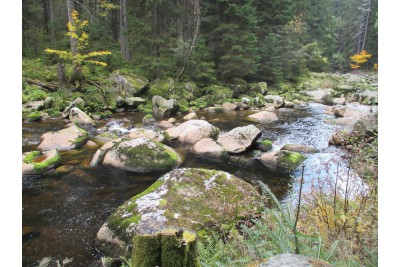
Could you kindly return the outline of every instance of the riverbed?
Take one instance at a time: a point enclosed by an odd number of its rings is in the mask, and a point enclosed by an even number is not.
[[[84,147],[76,150],[61,152],[62,160],[61,167],[47,175],[22,177],[23,215],[23,226],[36,230],[23,239],[23,266],[34,266],[45,257],[56,259],[74,258],[70,266],[87,266],[103,255],[96,249],[95,242],[96,233],[111,213],[126,200],[143,191],[164,173],[138,174],[103,166],[89,167],[89,161],[97,149]],[[262,132],[260,140],[267,139],[273,141],[273,150],[278,150],[285,144],[299,144],[316,147],[320,152],[313,154],[305,154],[309,157],[305,162],[305,185],[307,186],[315,176],[321,176],[321,168],[328,172],[336,170],[337,162],[344,172],[347,167],[346,151],[341,148],[328,146],[329,137],[341,127],[326,122],[334,117],[324,113],[326,106],[320,104],[310,103],[290,109],[285,108],[276,110],[279,120],[267,125],[255,124]],[[282,202],[297,192],[298,178],[301,174],[300,168],[294,171],[271,172],[257,160],[243,161],[217,162],[201,158],[180,147],[173,147],[182,155],[183,161],[181,167],[195,167],[224,170],[254,184],[261,181],[267,184]],[[30,123],[23,123],[23,133],[22,148],[23,152],[34,150],[40,142],[40,136],[46,132],[59,130],[66,126],[63,120],[51,118],[42,122]],[[196,114],[220,129],[222,133],[237,127],[251,124],[245,119],[252,111],[235,111],[227,113],[212,113],[201,111]],[[134,111],[124,113],[117,113],[111,118],[99,121],[98,128],[111,123],[122,126],[127,131],[141,122],[143,115]],[[177,121],[182,121],[182,116],[176,116]],[[127,120],[130,127],[125,127]]]

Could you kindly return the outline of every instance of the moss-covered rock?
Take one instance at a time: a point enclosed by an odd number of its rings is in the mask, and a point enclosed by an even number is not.
[[[267,83],[265,82],[260,82],[258,83],[249,90],[253,91],[254,91],[254,92],[263,94],[263,95],[267,93]]]
[[[172,99],[167,100],[162,97],[158,95],[154,95],[152,99],[153,109],[153,115],[156,120],[168,119],[175,107],[175,104],[176,100]]]
[[[109,166],[129,171],[139,172],[141,173],[157,171],[167,171],[172,169],[180,164],[181,160],[178,154],[173,149],[158,142],[144,137],[132,139],[126,138],[116,143],[110,148],[108,150],[104,157],[103,164]]]
[[[53,149],[54,150],[46,151],[47,152],[35,151],[25,153],[23,157],[22,172],[23,175],[42,174],[47,172],[55,168],[61,161],[61,157],[57,150]]]
[[[55,149],[62,150],[68,150],[78,148],[84,145],[88,139],[88,133],[84,130],[80,128],[75,125],[67,128],[56,132],[50,132],[46,133],[41,137],[42,141],[38,147],[38,149],[43,151]]]
[[[212,85],[202,88],[202,92],[206,95],[210,95],[210,99],[208,101],[204,101],[214,104],[221,104],[228,99],[232,98],[233,96],[233,92],[231,88],[217,85]]]
[[[146,92],[146,95],[151,98],[152,97],[156,95],[160,96],[164,98],[169,98],[171,94],[174,94],[176,90],[176,85],[173,79],[171,78],[159,78],[154,81],[150,83],[149,88]]]
[[[69,120],[74,123],[78,125],[85,126],[95,126],[95,121],[91,119],[88,115],[77,107],[73,107],[69,112]]]
[[[112,91],[124,97],[134,96],[140,93],[145,88],[148,83],[148,82],[147,78],[141,77],[132,73],[128,73],[120,70],[117,70],[112,73],[110,77],[111,87],[111,91]]]
[[[275,151],[267,153],[264,153],[258,158],[265,166],[274,171],[278,169],[285,170],[295,170],[307,157],[300,153],[285,150],[281,150],[279,151]]]
[[[42,116],[41,112],[37,111],[35,111],[31,113],[26,116],[26,117],[28,120],[29,121],[37,121],[41,120]]]
[[[258,149],[263,152],[266,152],[272,149],[272,141],[265,139],[267,140],[265,140],[258,142],[257,143],[257,149]]]
[[[102,248],[106,249],[108,253],[123,253],[132,239],[134,232],[141,234],[150,234],[171,227],[183,228],[198,231],[222,230],[223,225],[234,225],[239,220],[248,217],[260,207],[260,195],[254,187],[240,179],[228,173],[221,171],[201,169],[182,168],[173,171],[163,176],[145,191],[127,201],[112,214],[103,225],[96,236]]]

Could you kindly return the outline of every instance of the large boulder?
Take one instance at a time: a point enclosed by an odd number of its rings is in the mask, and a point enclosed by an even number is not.
[[[44,109],[44,100],[39,100],[41,101],[31,101],[24,104],[23,105],[23,111],[28,112],[40,111],[40,110]]]
[[[234,128],[234,129],[224,134],[221,134],[218,139],[218,143],[220,143],[222,147],[230,153],[236,154],[241,153],[245,151],[255,143],[262,134],[260,130],[256,126],[252,125],[247,126]]]
[[[166,132],[168,135],[170,140],[177,140],[182,143],[192,145],[196,144],[200,140],[205,138],[209,138],[216,139],[219,134],[219,129],[204,120],[189,120],[175,127],[167,129]]]
[[[313,257],[294,254],[288,253],[283,253],[285,254],[280,254],[272,257],[262,263],[258,265],[254,265],[254,266],[263,267],[330,267],[334,266],[320,259]]]
[[[222,109],[225,111],[233,111],[237,109],[238,107],[239,106],[233,103],[226,102],[222,104]]]
[[[254,91],[254,92],[263,94],[263,95],[267,93],[267,83],[265,82],[260,82],[255,85],[255,86],[250,89],[250,91]]]
[[[84,145],[88,139],[88,133],[84,130],[74,125],[59,131],[53,132],[49,132],[42,135],[41,140],[42,140],[37,149],[44,151],[53,149],[64,150],[76,149]]]
[[[271,123],[280,119],[278,117],[274,112],[266,111],[262,111],[248,116],[247,119],[247,120],[263,124]]]
[[[108,149],[104,156],[103,165],[105,165],[124,170],[142,173],[157,171],[168,171],[181,164],[181,160],[178,154],[173,149],[158,142],[144,137],[133,139],[123,139],[120,141],[115,143],[112,147]]]
[[[153,111],[153,115],[156,120],[160,120],[164,119],[169,118],[174,107],[176,101],[173,99],[167,100],[160,96],[156,95],[152,97]]]
[[[297,168],[307,157],[301,154],[301,153],[284,150],[279,150],[281,151],[276,151],[267,153],[263,153],[258,159],[267,167],[273,171],[277,169],[289,170],[293,170]]]
[[[194,153],[201,156],[213,158],[221,158],[227,155],[227,151],[219,144],[214,140],[210,138],[204,138],[206,139],[202,139],[195,144],[193,148]]]
[[[101,227],[97,234],[97,242],[102,250],[112,256],[119,256],[129,253],[129,246],[134,235],[150,234],[170,227],[205,232],[212,230],[221,230],[222,225],[234,225],[238,219],[247,218],[253,214],[260,205],[260,196],[258,192],[253,186],[230,174],[222,171],[201,169],[181,168],[164,175],[146,190],[127,201],[114,212]]]
[[[324,104],[329,105],[333,104],[332,103],[332,93],[334,92],[332,88],[331,90],[330,88],[328,89],[322,89],[311,91],[306,91],[305,94],[311,97],[312,97],[315,102]]]
[[[95,122],[84,112],[77,107],[74,107],[70,109],[69,115],[69,119],[70,121],[79,125],[95,126]]]
[[[25,175],[43,174],[55,168],[61,161],[61,157],[57,150],[53,148],[53,150],[43,152],[39,151],[35,151],[24,153],[23,157],[22,168],[22,174]]]
[[[148,80],[142,77],[132,74],[122,73],[119,71],[115,71],[111,74],[110,78],[111,86],[110,91],[117,93],[125,97],[138,95],[148,83]]]
[[[279,108],[283,106],[284,106],[284,100],[281,96],[275,95],[266,95],[264,98],[267,106],[273,106],[275,108]]]

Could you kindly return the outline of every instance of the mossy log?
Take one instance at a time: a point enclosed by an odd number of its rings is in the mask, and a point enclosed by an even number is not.
[[[59,87],[57,84],[46,83],[36,80],[35,80],[28,78],[23,78],[23,80],[29,84],[31,84],[39,86],[51,92],[55,92]]]
[[[195,267],[200,266],[198,257],[196,241],[198,236],[194,233],[186,230],[167,229],[153,234],[136,235],[133,239],[132,262],[132,267],[152,267],[156,266],[169,267]]]

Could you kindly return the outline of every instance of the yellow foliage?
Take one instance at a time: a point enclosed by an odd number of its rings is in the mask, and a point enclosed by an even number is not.
[[[85,60],[88,58],[99,56],[108,55],[112,53],[108,51],[101,51],[91,52],[87,54],[82,54],[81,51],[86,48],[89,44],[89,37],[88,33],[83,30],[88,24],[88,20],[80,20],[78,12],[74,9],[71,13],[72,21],[67,23],[68,31],[66,35],[77,40],[77,52],[75,55],[70,51],[66,51],[50,49],[46,49],[45,52],[51,54],[56,54],[60,59],[72,61],[74,65],[81,65],[82,63],[86,63],[98,65],[103,66],[108,66],[105,62],[94,60]]]
[[[358,69],[362,66],[360,65],[368,61],[368,59],[372,57],[372,54],[368,54],[366,50],[361,51],[361,52],[350,57],[350,58],[353,63],[349,66],[353,69]]]
[[[378,69],[378,64],[376,62],[374,65],[374,70],[377,71]]]

